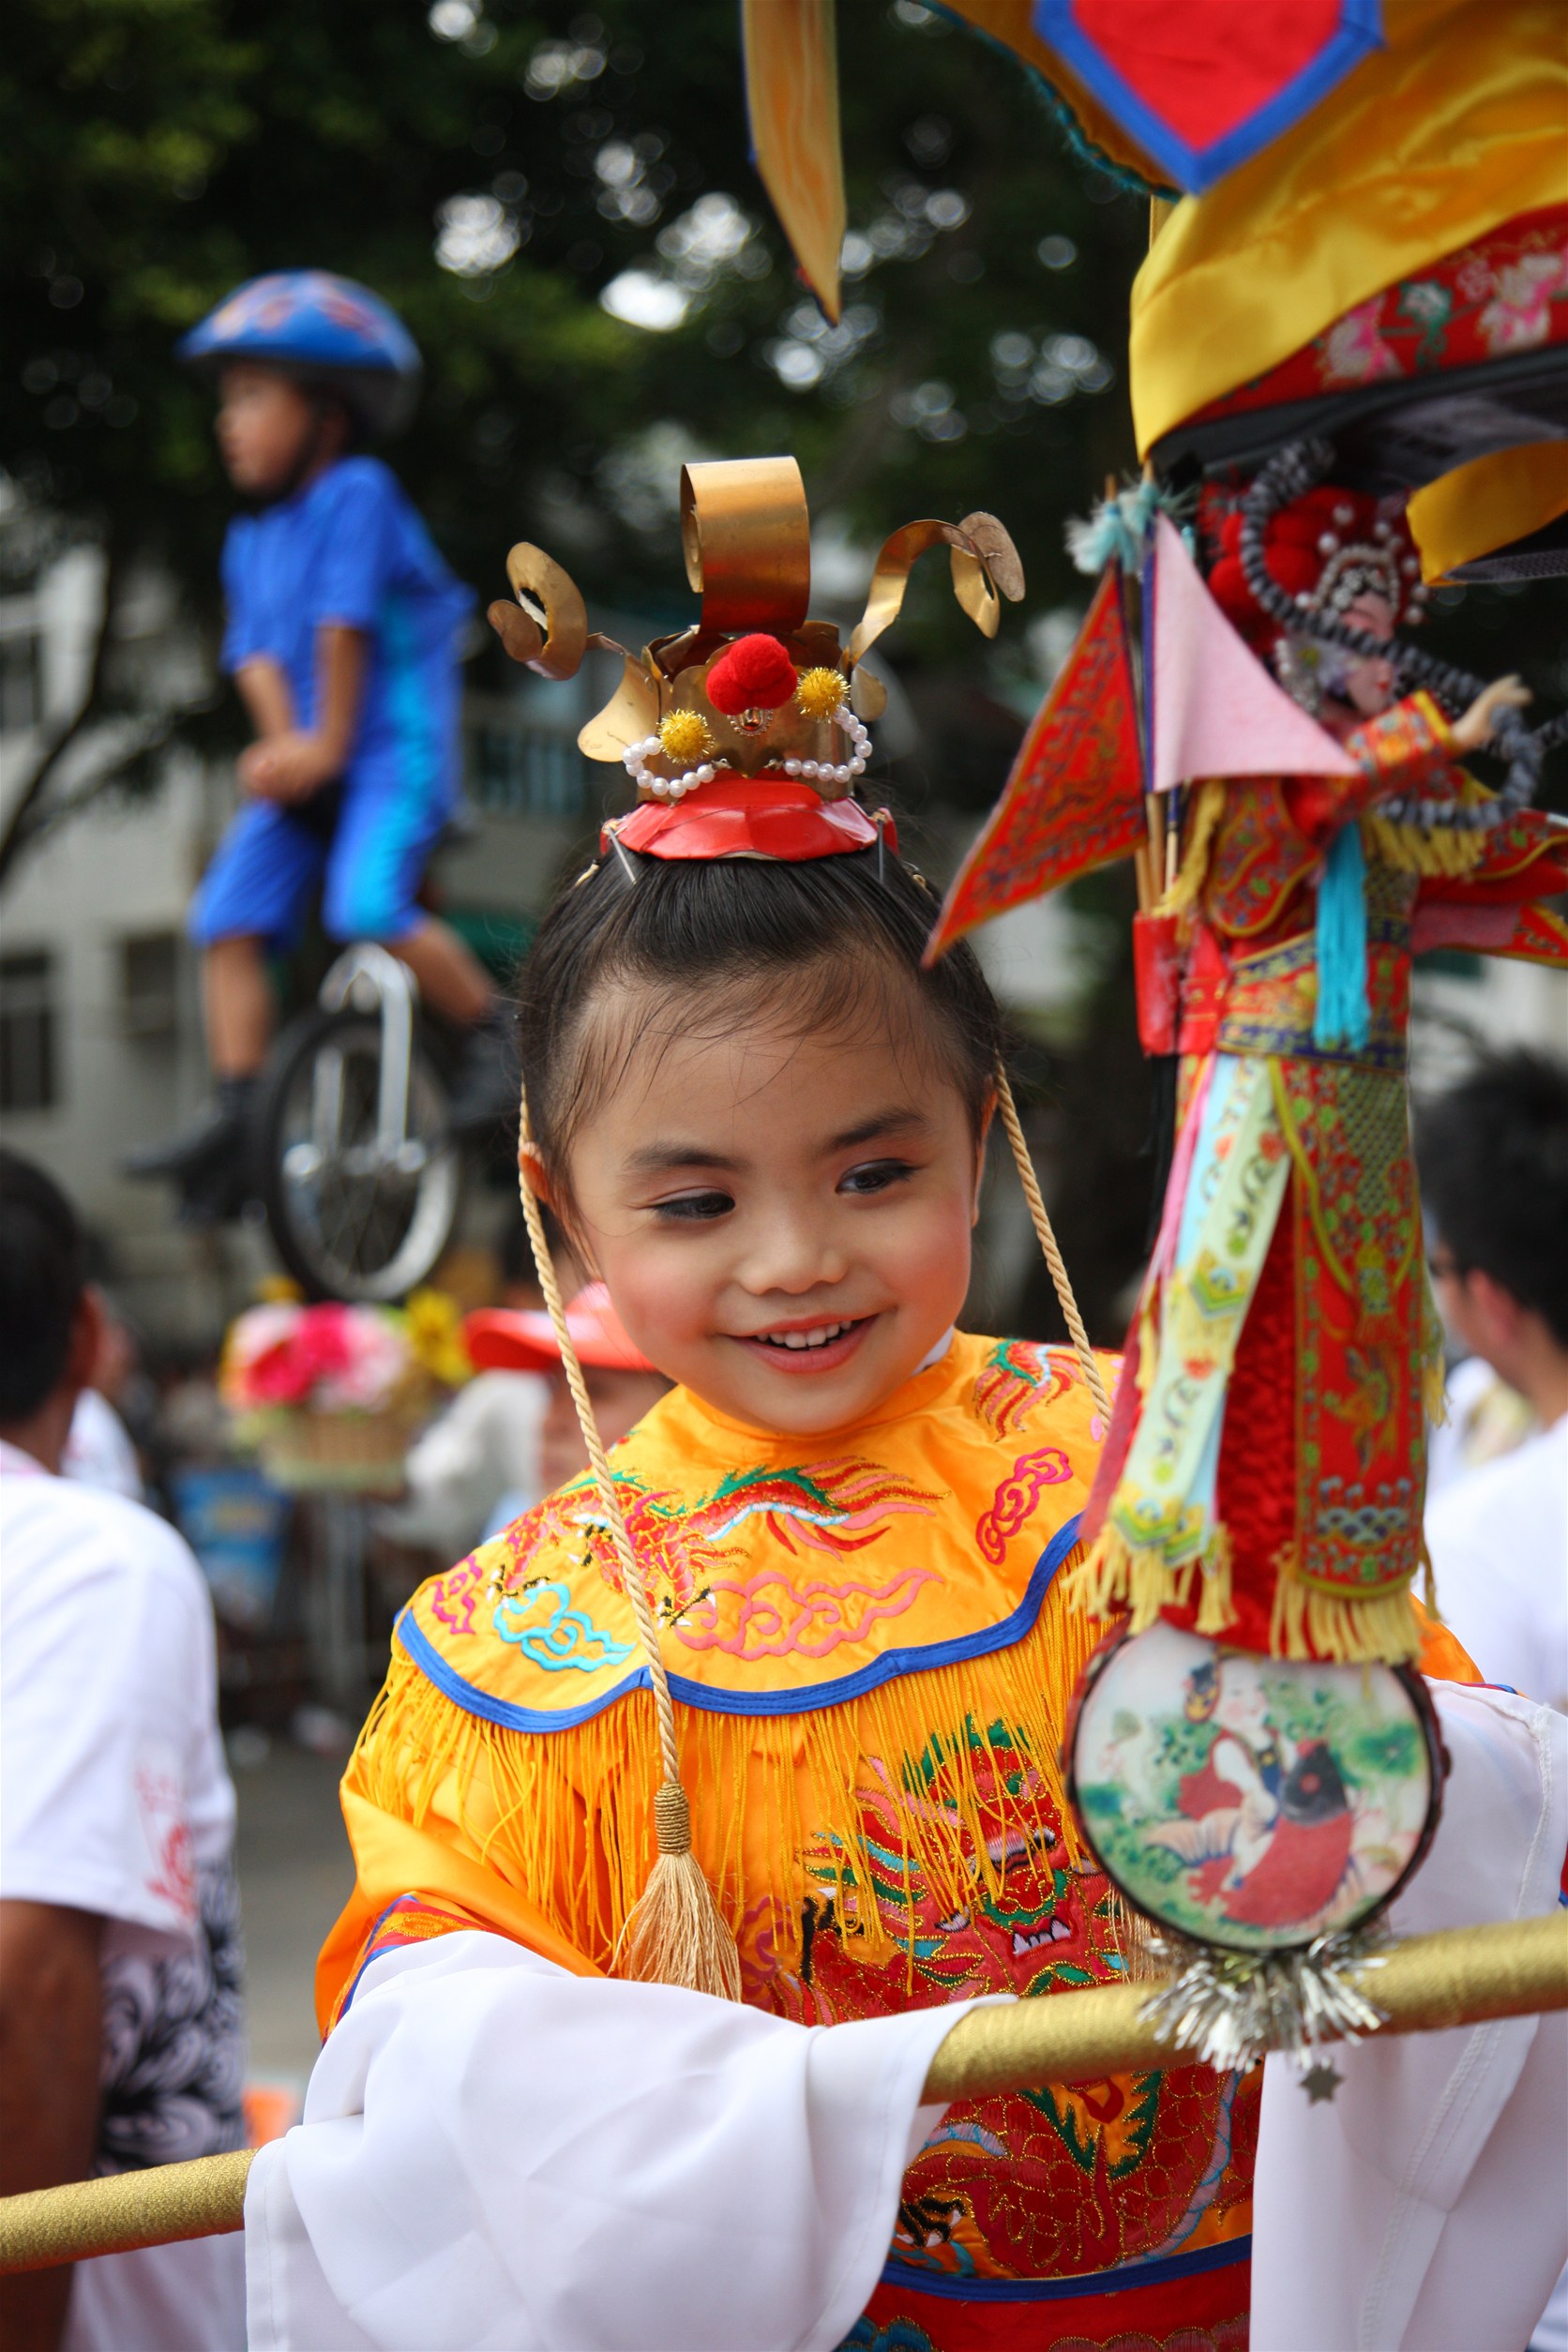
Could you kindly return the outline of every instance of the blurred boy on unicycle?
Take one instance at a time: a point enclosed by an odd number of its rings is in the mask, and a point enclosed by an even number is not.
[[[186,1135],[126,1161],[127,1173],[177,1181],[188,1215],[207,1222],[238,1213],[248,1191],[248,1136],[273,1022],[265,957],[294,944],[313,889],[322,884],[322,922],[334,941],[376,940],[407,964],[430,1007],[470,1035],[452,1108],[456,1130],[497,1123],[510,1104],[502,1008],[490,978],[457,935],[416,903],[425,866],[459,799],[460,643],[472,599],[449,571],[392,472],[362,445],[400,430],[416,402],[422,363],[401,322],[366,288],[320,271],[294,271],[244,284],[182,341],[178,356],[217,383],[220,459],[249,507],[231,523],[221,561],[227,621],[221,654],[256,731],[238,765],[245,796],[195,895],[188,927],[202,952],[204,1005],[215,1098]]]

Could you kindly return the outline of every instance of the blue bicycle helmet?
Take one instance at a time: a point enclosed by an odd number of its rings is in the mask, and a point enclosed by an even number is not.
[[[329,387],[350,406],[361,426],[372,435],[391,435],[407,424],[417,400],[422,364],[416,345],[393,311],[364,286],[324,271],[301,270],[268,274],[241,285],[179,342],[177,357],[211,376],[229,361],[249,359],[286,368],[306,382]]]

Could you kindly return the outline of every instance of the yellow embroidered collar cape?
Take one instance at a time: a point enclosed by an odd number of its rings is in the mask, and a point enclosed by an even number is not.
[[[685,1390],[665,1398],[611,1455],[633,1540],[645,1566],[684,1736],[698,1850],[746,1950],[746,1912],[764,1897],[796,1922],[810,1852],[857,1847],[855,1787],[862,1753],[919,1756],[935,1734],[960,1736],[972,1709],[1009,1709],[1060,1804],[1056,1754],[1067,1693],[1098,1632],[1048,1603],[1072,1548],[1103,1431],[1070,1351],[957,1334],[941,1363],[912,1378],[867,1422],[812,1440],[779,1438],[724,1419]],[[361,1875],[357,1898],[324,1953],[323,1990],[329,2006],[360,1925],[408,1885],[431,1889],[430,1844],[445,1849],[439,1891],[470,1907],[488,1890],[495,1922],[557,1958],[605,1968],[654,1849],[647,1792],[649,1677],[590,1479],[584,1475],[415,1595],[397,1625],[390,1678],[353,1758],[343,1790]],[[876,1921],[859,1930],[882,1945]]]

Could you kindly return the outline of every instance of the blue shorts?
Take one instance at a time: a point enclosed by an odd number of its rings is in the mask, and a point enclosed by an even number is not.
[[[296,942],[311,892],[324,879],[323,925],[333,941],[369,939],[390,943],[405,937],[425,919],[415,898],[429,858],[450,813],[447,792],[411,794],[393,778],[362,776],[290,808],[265,800],[249,800],[231,822],[194,897],[188,922],[189,936],[201,946],[238,935],[263,938],[275,952],[284,952]]]

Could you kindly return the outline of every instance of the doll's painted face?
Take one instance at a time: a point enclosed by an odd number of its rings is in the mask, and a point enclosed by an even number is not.
[[[868,1414],[913,1371],[954,1324],[968,1287],[981,1156],[960,1090],[891,1022],[836,1037],[793,1034],[785,1012],[766,1010],[726,1034],[713,1022],[684,1030],[671,1009],[619,990],[625,1001],[595,1008],[601,1018],[627,1022],[640,1042],[570,1149],[573,1221],[631,1339],[660,1369],[720,1411],[757,1427],[804,1436],[830,1431]]]
[[[1392,664],[1384,658],[1351,658],[1346,671],[1345,697],[1360,718],[1374,716],[1388,709],[1397,691]],[[1370,590],[1356,597],[1343,616],[1353,626],[1387,641],[1394,635],[1394,614],[1385,597]]]
[[[1249,1659],[1230,1656],[1221,1659],[1218,1668],[1218,1687],[1211,1718],[1217,1726],[1245,1740],[1257,1739],[1266,1728],[1269,1701],[1256,1666]]]

